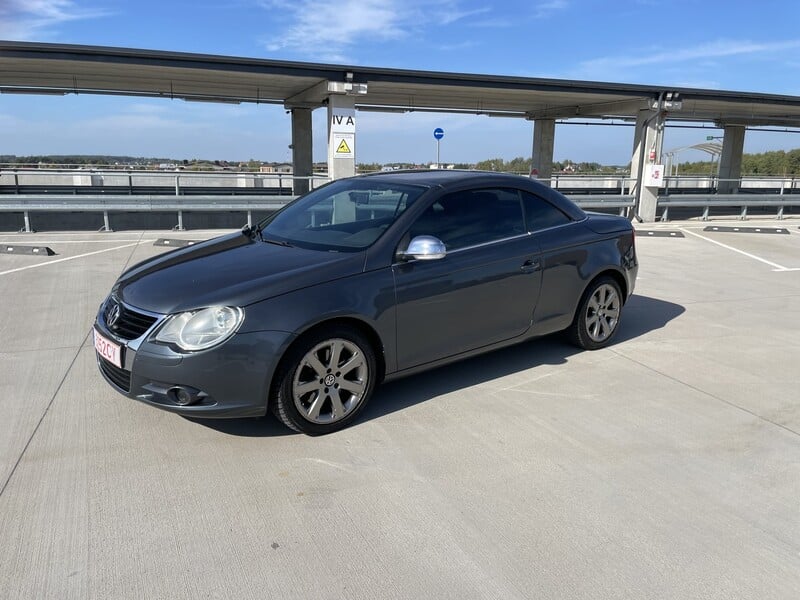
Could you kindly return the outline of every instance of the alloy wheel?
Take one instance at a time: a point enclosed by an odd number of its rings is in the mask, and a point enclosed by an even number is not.
[[[329,424],[342,420],[360,405],[368,388],[369,368],[364,354],[358,346],[349,340],[335,338],[319,343],[307,352],[300,361],[293,378],[292,393],[295,406],[302,417],[311,422],[319,424]]]
[[[593,292],[588,302],[585,319],[587,333],[593,342],[601,343],[608,339],[614,332],[618,324],[620,315],[620,301],[618,293],[612,285],[604,283]]]

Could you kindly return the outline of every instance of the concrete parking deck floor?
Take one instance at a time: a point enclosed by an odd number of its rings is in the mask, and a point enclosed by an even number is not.
[[[166,250],[151,243],[165,232],[3,235],[0,243],[47,243],[58,256],[0,256],[0,598],[456,598],[799,598],[800,587],[800,269],[800,221],[732,223],[789,228],[791,235],[706,232],[704,222],[679,222],[638,228],[683,230],[685,238],[638,236],[640,279],[615,346],[596,352],[578,352],[555,337],[525,344],[384,386],[355,427],[318,439],[290,433],[272,419],[196,422],[119,397],[99,376],[88,334],[97,307],[124,266]],[[201,239],[213,233],[192,231],[168,236]]]

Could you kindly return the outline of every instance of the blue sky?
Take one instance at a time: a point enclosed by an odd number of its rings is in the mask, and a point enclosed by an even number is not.
[[[416,69],[655,84],[800,95],[800,1],[630,1],[554,0],[498,3],[467,0],[329,0],[137,1],[115,0],[0,0],[0,39],[131,47],[252,57]],[[289,161],[290,119],[279,106],[193,104],[179,101],[93,96],[48,97],[1,95],[0,106],[0,154],[114,154]],[[442,161],[471,162],[498,156],[508,159],[531,154],[531,123],[522,120],[456,115],[358,113],[358,162],[426,162],[436,160],[432,129],[443,126]],[[631,159],[632,128],[558,125],[554,158],[622,165]],[[747,152],[800,147],[800,134],[749,131],[744,147]],[[667,129],[665,150],[704,141],[706,135],[721,135],[719,130]],[[325,110],[314,112],[314,160],[325,160]],[[684,153],[680,159],[702,160],[703,154]]]

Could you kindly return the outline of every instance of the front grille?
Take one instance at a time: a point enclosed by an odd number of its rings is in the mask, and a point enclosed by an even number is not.
[[[142,335],[154,324],[157,319],[156,317],[139,312],[111,298],[106,304],[104,311],[104,318],[109,329],[121,338],[130,340],[138,338]],[[120,311],[119,317],[113,325],[108,325],[108,318],[111,310],[115,303],[118,304]]]
[[[131,375],[130,371],[120,368],[104,359],[102,357],[98,357],[99,368],[109,381],[126,393],[130,391],[131,379]]]

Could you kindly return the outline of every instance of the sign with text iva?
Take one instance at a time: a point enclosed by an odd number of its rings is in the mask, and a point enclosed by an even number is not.
[[[355,110],[352,108],[346,108],[336,107],[331,112],[331,120],[330,124],[331,140],[335,158],[354,158],[355,118]]]

